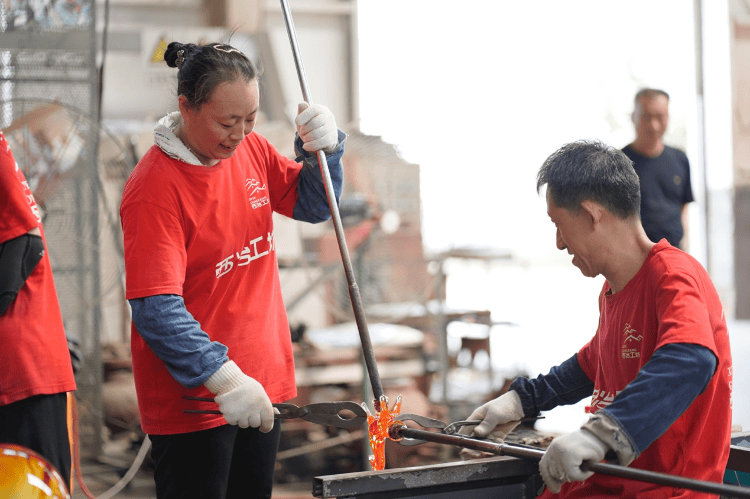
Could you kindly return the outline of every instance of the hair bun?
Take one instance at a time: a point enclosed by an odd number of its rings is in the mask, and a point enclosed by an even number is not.
[[[178,42],[172,42],[168,44],[168,45],[166,50],[164,54],[164,59],[166,63],[169,67],[178,68],[181,66],[184,61],[184,57],[187,51],[186,46]]]

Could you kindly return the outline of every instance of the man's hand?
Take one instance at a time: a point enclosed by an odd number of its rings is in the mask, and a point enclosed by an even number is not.
[[[309,105],[305,102],[298,104],[298,114],[295,120],[297,128],[297,132],[303,142],[303,149],[312,152],[320,150],[326,153],[332,152],[338,144],[338,130],[336,124],[335,118],[329,109],[324,106],[317,104]]]
[[[524,416],[523,408],[519,397],[516,391],[512,390],[491,401],[486,403],[478,408],[469,416],[468,420],[478,420],[483,421],[472,430],[470,435],[482,438],[487,437],[499,443],[501,443],[505,438],[519,423]],[[468,434],[471,428],[463,427],[460,433]]]
[[[244,374],[233,361],[229,361],[208,378],[204,386],[216,395],[215,402],[219,405],[219,409],[227,422],[242,428],[252,427],[258,428],[263,432],[269,432],[274,426],[274,408],[262,385],[254,379]]]
[[[580,466],[584,461],[601,462],[609,448],[603,441],[587,430],[581,429],[554,439],[549,446],[539,464],[540,473],[551,492],[559,493],[563,483],[573,481],[582,481],[591,476],[593,472],[581,470]]]

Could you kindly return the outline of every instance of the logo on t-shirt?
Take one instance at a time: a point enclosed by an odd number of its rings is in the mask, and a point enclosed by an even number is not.
[[[643,338],[640,334],[626,322],[624,330],[625,339],[622,348],[622,358],[626,359],[629,358],[640,358],[640,353],[639,348],[632,348],[632,342],[640,343]]]
[[[253,209],[259,208],[269,203],[268,197],[262,193],[268,189],[264,183],[263,185],[257,180],[248,178],[245,182],[245,187],[249,194],[249,200]]]
[[[602,389],[594,389],[592,396],[590,407],[591,407],[590,412],[594,413],[600,409],[608,407],[614,400],[615,396],[620,393],[620,391],[612,392]]]
[[[251,262],[268,255],[275,250],[275,244],[272,232],[268,232],[266,236],[260,236],[253,239],[240,251],[221,260],[216,266],[216,277],[219,278],[230,272],[235,266],[235,256],[236,258],[236,267],[242,267],[247,266]]]

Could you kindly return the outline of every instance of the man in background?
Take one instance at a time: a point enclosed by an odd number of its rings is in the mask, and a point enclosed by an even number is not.
[[[689,163],[684,151],[663,144],[663,136],[668,126],[669,112],[668,114],[669,96],[665,91],[651,88],[643,88],[636,95],[632,119],[635,127],[636,139],[621,150],[633,161],[635,170],[640,180],[641,198],[641,216],[642,224],[650,240],[656,243],[665,238],[672,246],[684,248],[682,243],[687,223],[687,204],[694,201],[691,185]]]

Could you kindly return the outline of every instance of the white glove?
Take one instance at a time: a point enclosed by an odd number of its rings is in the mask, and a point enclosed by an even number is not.
[[[603,460],[609,448],[603,441],[587,430],[581,429],[554,439],[548,447],[541,460],[539,466],[540,472],[548,488],[554,493],[559,493],[563,483],[573,481],[582,481],[591,476],[594,472],[581,470],[580,466],[584,461],[599,462]]]
[[[469,416],[468,420],[479,420],[483,421],[472,430],[471,435],[481,438],[488,437],[496,442],[501,443],[505,438],[520,422],[524,415],[523,409],[520,398],[515,390],[511,390],[497,398],[484,404],[478,408]],[[460,433],[469,434],[470,428],[468,427],[463,427]]]
[[[229,361],[210,376],[204,384],[207,389],[216,395],[215,400],[227,423],[244,428],[251,426],[265,433],[272,430],[274,423],[274,408],[262,385],[254,379],[244,374],[234,361]]]
[[[297,132],[303,142],[303,149],[311,152],[321,150],[327,153],[333,151],[338,144],[338,130],[336,124],[334,115],[327,107],[317,104],[310,106],[305,102],[298,104],[298,114],[295,120],[297,128]]]

